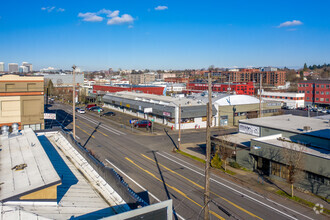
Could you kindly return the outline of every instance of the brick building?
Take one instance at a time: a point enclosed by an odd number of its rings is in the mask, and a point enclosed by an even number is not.
[[[311,80],[309,81],[305,81],[298,83],[298,93],[304,93],[305,95],[305,101],[306,105],[311,105],[309,104],[316,105],[330,105],[330,80]]]
[[[232,84],[226,83],[213,83],[212,86],[212,91],[215,92],[228,92],[237,94],[242,95],[254,95],[254,86],[252,82],[247,82],[249,83],[230,83]],[[207,83],[195,82],[190,82],[192,83],[187,83],[187,87],[186,91],[187,93],[194,92],[200,92],[204,91],[208,89],[208,85]]]
[[[230,82],[245,83],[250,82],[254,82],[256,87],[259,87],[260,79],[261,74],[262,76],[262,83],[264,87],[276,87],[285,85],[286,79],[286,72],[284,71],[262,71],[258,69],[234,69],[236,70],[228,71],[212,72],[212,76],[218,78],[221,83]],[[207,72],[203,75],[207,76]]]

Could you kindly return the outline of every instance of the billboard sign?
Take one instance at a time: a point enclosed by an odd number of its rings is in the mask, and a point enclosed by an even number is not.
[[[171,113],[167,112],[163,112],[163,116],[165,116],[170,117],[171,115]]]
[[[152,108],[144,108],[144,113],[151,113],[152,112]]]
[[[44,119],[56,120],[56,113],[44,113]]]
[[[239,132],[242,133],[248,134],[256,136],[258,136],[259,138],[260,134],[260,127],[251,125],[244,124],[240,123],[239,126]]]

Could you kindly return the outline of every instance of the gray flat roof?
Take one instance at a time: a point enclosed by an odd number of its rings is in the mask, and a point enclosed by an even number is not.
[[[330,160],[330,151],[328,150],[318,148],[318,149],[311,147],[307,147],[303,145],[296,143],[287,143],[292,140],[286,138],[279,134],[275,135],[267,136],[266,137],[254,138],[253,140],[264,143],[273,145],[278,147],[290,149],[290,150],[301,151],[306,154],[314,155],[315,156]]]
[[[27,192],[52,184],[60,183],[61,179],[54,168],[46,153],[35,134],[33,130],[31,128],[21,131],[22,134],[15,136],[11,135],[8,137],[2,137],[1,140],[2,144],[0,154],[0,182],[2,183],[0,193],[0,200],[6,200]],[[25,164],[28,166],[21,170],[14,170],[11,168],[21,164]]]
[[[239,120],[240,123],[250,124],[252,125],[271,128],[286,131],[303,134],[330,139],[330,127],[329,120],[325,120],[314,118],[305,117],[288,114],[289,115],[283,115],[267,117]],[[307,131],[304,131],[304,126],[310,126],[311,130]]]
[[[109,93],[104,96],[105,99],[107,95],[108,96],[113,96],[118,97],[135,100],[141,100],[147,102],[153,103],[154,102],[162,102],[170,106],[176,105],[177,107],[180,103],[181,105],[182,106],[194,106],[199,105],[197,106],[205,105],[205,103],[202,103],[196,100],[185,98],[187,97],[182,98],[167,96],[163,96],[151,94],[141,93],[132,92],[124,91],[120,91],[122,92],[113,93],[109,94]]]
[[[250,135],[242,133],[235,133],[233,134],[225,135],[225,140],[230,142],[238,144],[243,146],[250,147],[250,143],[251,139],[255,138],[255,136]],[[214,139],[218,139],[220,140],[224,137],[222,136],[213,136]]]

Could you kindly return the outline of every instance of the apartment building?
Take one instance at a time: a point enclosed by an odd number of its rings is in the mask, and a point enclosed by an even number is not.
[[[298,83],[298,93],[304,93],[305,95],[305,101],[306,105],[319,105],[326,106],[330,105],[330,80],[312,80],[308,81],[305,81]]]
[[[238,94],[243,95],[254,95],[254,87],[253,82],[249,82],[247,83],[213,83],[212,86],[212,91],[215,92],[222,92]],[[187,83],[187,87],[186,92],[190,93],[191,92],[200,92],[204,91],[208,89],[208,84],[205,82],[189,82],[191,83]]]
[[[4,75],[0,76],[0,126],[6,125],[10,125],[14,123],[18,123],[21,129],[29,128],[30,127],[34,130],[44,129],[44,77],[40,76],[36,77],[32,76],[25,76],[13,75]]]
[[[262,78],[262,83],[264,87],[273,87],[284,86],[286,81],[286,75],[285,71],[279,71],[275,69],[271,68],[266,68],[264,69],[233,69],[228,71],[224,71],[212,72],[212,76],[219,79],[221,83],[229,82],[244,83],[253,82],[255,83],[255,87],[258,87],[260,82],[261,76]],[[205,72],[204,76],[207,76],[208,72]]]
[[[131,84],[137,85],[140,84],[144,84],[149,83],[155,81],[156,77],[157,76],[153,73],[145,73],[141,74],[131,74],[130,77]]]

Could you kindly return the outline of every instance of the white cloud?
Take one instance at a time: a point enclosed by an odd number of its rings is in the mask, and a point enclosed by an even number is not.
[[[50,7],[42,7],[41,10],[46,11],[49,13],[55,10],[57,8],[54,6]],[[63,12],[66,10],[62,8],[59,8],[55,11],[59,12]]]
[[[156,9],[154,10],[165,10],[169,8],[166,6],[158,6],[154,8]]]
[[[302,25],[304,24],[300,21],[298,20],[294,20],[292,21],[287,21],[282,23],[277,27],[280,28],[285,27],[289,27]]]
[[[113,17],[111,18],[116,17],[118,16],[120,11],[118,10],[113,11],[110,15],[109,13],[108,17]]]
[[[107,24],[110,25],[118,25],[128,23],[132,23],[134,20],[132,16],[128,14],[124,14],[120,17],[121,16],[114,17],[108,20]]]
[[[88,13],[79,13],[78,16],[79,17],[83,18],[83,21],[92,22],[98,22],[103,21],[104,18],[100,16],[96,15],[96,13],[86,12]]]
[[[119,16],[120,11],[118,10],[113,11],[106,9],[102,9],[96,12],[79,13],[78,16],[79,17],[83,18],[83,21],[94,22],[99,22],[103,21],[106,17],[108,17],[107,24],[110,25],[130,24],[133,23],[134,19],[131,15],[127,14],[123,14],[122,16]],[[130,25],[129,28],[130,28],[134,27]]]

